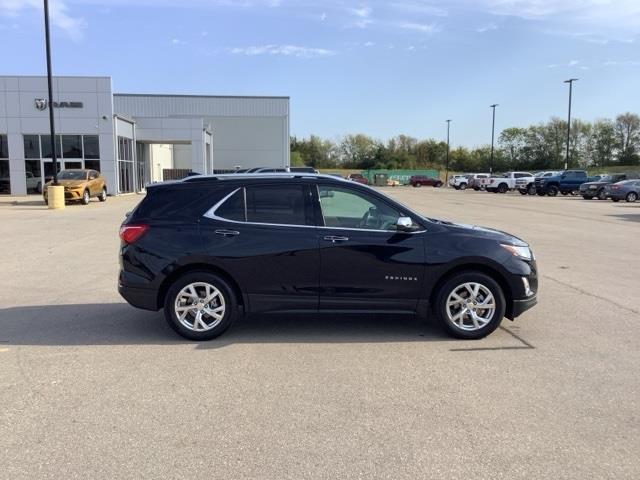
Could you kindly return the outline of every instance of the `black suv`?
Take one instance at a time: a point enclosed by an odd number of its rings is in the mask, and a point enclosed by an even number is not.
[[[525,242],[503,232],[427,218],[367,186],[325,175],[287,174],[236,174],[213,176],[200,176],[149,186],[145,197],[121,226],[119,292],[133,306],[154,311],[163,308],[169,325],[182,336],[194,340],[207,340],[222,334],[241,313],[408,313],[425,315],[430,307],[445,331],[458,338],[473,339],[484,337],[496,329],[504,316],[513,319],[536,304],[537,274],[534,256]]]

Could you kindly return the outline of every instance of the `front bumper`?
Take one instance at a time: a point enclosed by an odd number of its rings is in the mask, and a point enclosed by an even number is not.
[[[512,306],[511,315],[514,319],[537,304],[537,294],[535,294],[525,299],[514,300]]]

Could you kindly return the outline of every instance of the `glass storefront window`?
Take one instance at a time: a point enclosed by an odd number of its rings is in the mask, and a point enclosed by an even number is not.
[[[83,137],[84,145],[84,159],[100,159],[99,152],[99,139],[97,135],[86,135]]]
[[[42,193],[42,184],[40,160],[25,160],[25,165],[26,187],[27,193]]]
[[[82,150],[81,135],[62,135],[62,152],[65,159],[71,158],[75,159],[78,158],[82,158]]]
[[[85,160],[85,168],[95,170],[99,172],[101,171],[100,166],[100,161],[98,160]]]
[[[9,160],[0,160],[0,194],[11,194],[10,182],[9,165]]]
[[[41,159],[40,142],[39,135],[23,135],[24,150],[24,154],[26,159]]]
[[[51,135],[41,135],[42,158],[52,158],[51,145]],[[61,152],[60,135],[56,135],[56,140],[55,144],[56,152],[56,158],[61,158],[60,154]]]
[[[5,135],[0,135],[0,159],[7,159],[9,158],[8,151],[8,145],[7,136]]]

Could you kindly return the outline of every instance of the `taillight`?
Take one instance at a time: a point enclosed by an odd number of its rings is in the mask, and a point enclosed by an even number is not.
[[[132,225],[122,225],[119,232],[119,235],[122,241],[128,244],[133,244],[148,230],[149,226],[142,224]]]

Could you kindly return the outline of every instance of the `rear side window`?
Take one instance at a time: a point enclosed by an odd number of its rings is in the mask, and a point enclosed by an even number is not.
[[[200,188],[177,186],[179,187],[160,186],[158,187],[152,187],[147,189],[147,194],[140,204],[136,207],[129,219],[152,219],[173,221],[176,220],[195,220],[206,208],[210,198],[213,193],[211,189],[204,187]]]
[[[307,220],[313,218],[307,215],[307,211],[304,185],[272,185],[250,186],[246,187],[246,210],[247,222],[294,225],[302,225],[313,224]]]

